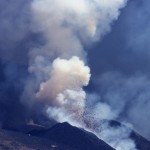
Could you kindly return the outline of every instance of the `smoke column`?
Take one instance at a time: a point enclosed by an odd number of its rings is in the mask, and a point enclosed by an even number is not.
[[[125,5],[126,1],[122,0],[112,0],[111,2],[108,0],[105,1],[97,0],[88,1],[84,0],[71,1],[69,0],[58,0],[54,1],[48,0],[34,0],[31,5],[31,9],[32,13],[34,31],[43,33],[45,40],[44,44],[34,49],[29,52],[30,62],[29,71],[34,74],[37,78],[39,84],[39,88],[37,92],[35,97],[39,99],[43,99],[49,102],[49,106],[50,105],[58,107],[66,103],[71,103],[71,100],[66,100],[70,97],[74,102],[79,91],[80,99],[85,99],[85,93],[82,88],[88,84],[90,76],[90,71],[89,67],[85,65],[86,63],[86,54],[82,47],[84,47],[83,43],[88,39],[92,41],[100,38],[110,30],[110,26],[112,22],[118,18],[119,14],[119,9]],[[83,105],[83,100],[81,100],[81,105]]]
[[[88,85],[91,76],[90,69],[87,65],[86,57],[86,53],[84,50],[84,44],[101,39],[110,29],[111,23],[118,18],[120,11],[126,4],[126,0],[78,0],[74,1],[66,0],[34,0],[31,4],[32,30],[36,33],[41,33],[41,35],[44,39],[44,41],[36,47],[30,50],[28,56],[30,57],[28,70],[30,75],[26,83],[24,92],[21,100],[31,105],[31,102],[27,102],[26,99],[32,99],[32,103],[40,102],[44,104],[44,109],[47,116],[61,122],[67,121],[74,125],[81,126],[96,133],[98,131],[98,136],[107,142],[117,150],[134,150],[136,149],[133,141],[129,139],[130,131],[122,127],[118,129],[114,129],[116,134],[112,134],[112,129],[108,124],[102,123],[101,128],[103,125],[103,130],[99,129],[100,124],[96,130],[89,129],[85,124],[84,119],[91,123],[88,119],[88,113],[93,116],[95,123],[97,120],[105,119],[110,115],[110,119],[114,119],[118,116],[117,112],[113,112],[110,106],[104,103],[98,103],[91,114],[91,110],[86,112],[86,108],[85,101],[87,97],[83,87]],[[97,114],[101,114],[99,118],[94,117],[95,112]],[[122,138],[118,138],[120,134],[124,134]],[[113,138],[115,140],[108,140]]]

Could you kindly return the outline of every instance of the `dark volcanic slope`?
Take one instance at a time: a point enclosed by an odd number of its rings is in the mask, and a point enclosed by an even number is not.
[[[148,140],[144,138],[140,135],[133,131],[132,132],[130,136],[135,142],[138,150],[150,150],[150,141],[148,141]]]
[[[35,130],[29,133],[32,135],[45,138],[46,139],[51,139],[51,140],[56,142],[66,144],[64,145],[70,146],[76,149],[77,150],[115,150],[112,148],[104,142],[96,137],[95,135],[82,129],[80,129],[76,127],[69,125],[71,124],[65,123],[59,123],[61,124],[57,124],[51,128],[44,130]]]
[[[74,149],[62,144],[59,144],[48,139],[45,139],[37,137],[33,137],[29,134],[19,133],[20,132],[6,130],[0,129],[0,150],[74,150]]]

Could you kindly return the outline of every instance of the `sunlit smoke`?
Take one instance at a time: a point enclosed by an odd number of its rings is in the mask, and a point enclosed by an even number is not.
[[[50,77],[50,79],[40,84],[40,88],[37,94],[36,95],[37,98],[41,99],[45,99],[50,106],[47,111],[49,115],[50,116],[61,122],[70,120],[68,119],[70,118],[74,118],[82,115],[84,108],[85,101],[86,95],[84,91],[83,90],[83,86],[84,86],[88,85],[90,77],[90,71],[89,67],[84,65],[83,61],[82,61],[77,57],[72,57],[72,58],[68,60],[59,58],[55,59],[52,65]]]
[[[101,94],[97,95],[98,94],[88,94],[87,97],[86,106],[87,106],[84,113],[84,119],[85,125],[84,125],[87,130],[89,129],[94,133],[101,139],[108,143],[117,150],[136,150],[136,146],[134,142],[130,137],[130,135],[132,131],[132,125],[128,123],[124,122],[125,123],[121,124],[113,120],[117,120],[118,116],[119,116],[120,112],[118,109],[114,109],[107,101],[105,102],[102,101]]]

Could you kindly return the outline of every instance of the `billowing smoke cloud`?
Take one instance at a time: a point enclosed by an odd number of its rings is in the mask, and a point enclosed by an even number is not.
[[[74,104],[75,99],[81,99],[81,106],[79,105],[79,109],[83,108],[83,102],[85,98],[85,93],[82,88],[88,84],[90,76],[90,71],[88,67],[86,67],[82,61],[86,60],[85,56],[87,56],[83,50],[84,44],[87,39],[91,40],[95,40],[100,38],[110,30],[110,26],[112,22],[118,18],[119,13],[119,9],[123,7],[126,1],[122,0],[118,0],[108,1],[97,1],[99,0],[87,1],[84,0],[80,1],[68,1],[66,0],[62,1],[58,0],[54,2],[50,0],[43,1],[41,0],[34,0],[31,6],[32,16],[34,19],[33,23],[34,25],[34,31],[43,33],[45,39],[45,43],[40,47],[31,50],[29,54],[30,58],[30,62],[29,71],[33,73],[37,78],[39,85],[39,90],[36,94],[36,98],[44,99],[49,100],[50,106],[57,107],[60,105],[64,106],[66,110],[69,110],[69,106]],[[41,57],[42,57],[42,65],[40,61],[34,61]],[[41,74],[38,72],[44,69],[42,68],[46,68]],[[45,71],[48,69],[48,65],[50,67],[50,71]],[[42,79],[41,75],[44,74]],[[68,104],[72,101],[72,104]],[[40,70],[39,66],[42,67]]]
[[[21,63],[25,63],[26,59],[25,60],[28,50],[25,46],[27,42],[27,37],[31,36],[30,24],[30,20],[29,5],[30,5],[29,0],[23,0],[19,1],[17,0],[13,1],[11,0],[9,1],[1,1],[0,6],[0,23],[1,21],[0,30],[0,46],[1,44],[0,56],[1,60],[5,62],[11,60]],[[25,50],[20,50],[20,49],[24,49]]]
[[[145,137],[150,139],[149,124],[149,110],[150,106],[148,101],[149,97],[148,90],[149,92],[149,74],[150,76],[149,67],[150,63],[149,54],[149,24],[148,18],[150,17],[150,13],[148,7],[150,3],[148,0],[143,1],[139,0],[131,0],[123,11],[118,21],[115,25],[112,32],[107,36],[104,39],[96,48],[101,51],[90,51],[89,57],[91,58],[95,57],[95,60],[89,59],[91,65],[92,73],[96,74],[92,78],[98,95],[100,94],[100,101],[108,104],[110,108],[116,111],[119,115],[117,119],[122,120],[124,119],[128,122],[132,123],[134,129]],[[95,65],[98,63],[100,65]]]
[[[22,1],[14,0],[15,1],[9,0],[11,1],[1,1],[0,4],[0,59],[0,110],[1,114],[0,115],[0,124],[2,124],[2,126],[9,126],[16,123],[25,123],[25,122],[28,117],[28,113],[24,114],[23,114],[22,110],[26,112],[26,108],[20,101],[20,96],[22,93],[24,84],[24,80],[27,72],[25,70],[26,66],[21,66],[23,65],[27,62],[26,58],[27,54],[27,47],[25,46],[27,42],[27,37],[28,37],[30,33],[29,32],[30,28],[29,27],[29,17],[28,13],[29,5],[29,1],[21,0]]]
[[[52,3],[52,0],[41,1],[43,0],[34,0],[31,6],[34,28],[34,32],[42,32],[45,39],[45,43],[39,47],[31,50],[29,54],[30,60],[29,72],[35,76],[35,80],[37,84],[34,87],[30,79],[26,87],[33,86],[30,91],[31,97],[35,100],[45,103],[46,107],[46,112],[49,117],[61,122],[68,121],[72,124],[78,125],[90,129],[85,125],[84,118],[90,125],[91,121],[86,117],[90,114],[95,121],[105,119],[116,119],[120,113],[111,108],[106,102],[99,102],[94,106],[93,113],[88,107],[89,112],[84,108],[89,106],[85,104],[86,94],[83,87],[88,85],[90,77],[90,71],[89,67],[85,65],[86,59],[86,53],[83,51],[84,45],[88,41],[94,41],[103,37],[110,29],[111,22],[118,18],[120,8],[124,6],[126,1],[121,0],[105,1],[96,0],[90,1],[74,1],[74,2],[65,0],[63,1],[58,0]],[[126,127],[115,128],[115,134],[113,134],[112,128],[104,124],[100,126],[95,130],[89,129],[95,133],[98,131],[98,136],[107,142],[112,146],[118,150],[122,149],[127,150],[134,150],[136,149],[133,141],[129,139],[130,133]],[[99,131],[99,130],[103,125],[103,130]],[[122,137],[118,138],[121,133]],[[28,93],[28,90],[24,92]]]
[[[85,95],[86,95],[82,88],[82,87],[87,85],[89,82],[90,75],[90,71],[89,67],[85,66],[81,60],[80,61],[78,57],[73,57],[69,60],[61,59],[59,58],[55,59],[52,65],[50,79],[45,82],[41,83],[39,91],[36,95],[37,98],[47,100],[51,106],[51,108],[48,108],[48,114],[52,117],[60,121],[64,119],[66,115],[68,118],[64,120],[70,121],[69,120],[69,118],[72,118],[76,117],[81,116],[84,110],[85,99]]]

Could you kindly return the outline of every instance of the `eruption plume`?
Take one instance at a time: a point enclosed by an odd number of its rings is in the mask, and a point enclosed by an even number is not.
[[[33,99],[33,103],[36,102],[44,103],[45,107],[44,108],[46,113],[49,117],[61,122],[67,121],[72,124],[86,128],[94,132],[98,131],[98,136],[106,141],[118,150],[120,150],[120,147],[124,147],[124,144],[129,145],[123,150],[135,150],[134,142],[129,139],[128,140],[129,132],[123,132],[123,137],[120,141],[116,138],[112,143],[108,137],[113,138],[112,129],[107,125],[103,124],[103,130],[100,131],[98,126],[97,130],[90,129],[85,125],[84,118],[91,124],[92,122],[86,118],[87,114],[93,115],[94,121],[97,121],[93,114],[101,112],[99,120],[107,118],[108,114],[111,119],[115,119],[118,115],[117,112],[112,112],[111,106],[104,103],[98,103],[94,108],[93,113],[91,110],[86,112],[85,100],[87,99],[86,93],[83,88],[83,87],[88,85],[90,78],[90,69],[87,65],[86,56],[86,51],[83,50],[87,42],[91,42],[102,38],[110,29],[111,23],[118,18],[120,11],[126,4],[126,0],[72,0],[74,1],[66,0],[34,0],[31,4],[31,9],[33,21],[32,22],[32,30],[37,33],[40,33],[44,41],[42,44],[29,51],[30,60],[28,69],[31,75],[27,82],[23,96],[23,99],[26,99],[28,94],[29,100]],[[116,129],[116,135],[118,135],[119,131],[126,131],[123,126],[119,129]]]
[[[47,100],[51,107],[48,108],[48,114],[52,117],[60,121],[64,121],[63,118],[67,117],[66,121],[68,121],[70,117],[72,118],[80,116],[83,113],[85,96],[86,95],[82,88],[82,87],[87,85],[89,81],[90,75],[90,71],[89,67],[85,66],[83,62],[77,57],[72,57],[71,59],[67,60],[58,58],[53,61],[51,72],[50,79],[45,82],[41,83],[40,86],[39,92],[37,94],[37,98],[43,99]]]
[[[35,49],[30,51],[30,56],[31,58],[29,70],[37,76],[39,85],[39,90],[36,94],[36,98],[43,99],[47,100],[53,107],[61,105],[66,106],[70,103],[69,99],[73,100],[82,99],[80,103],[84,103],[85,95],[86,95],[82,88],[88,84],[90,76],[90,71],[89,67],[85,66],[86,58],[86,54],[83,50],[85,39],[94,40],[100,38],[110,30],[110,25],[112,21],[116,20],[119,14],[119,9],[125,5],[126,1],[122,0],[112,0],[111,2],[108,0],[103,1],[101,0],[94,0],[90,1],[84,0],[78,0],[74,1],[66,0],[58,0],[54,1],[50,0],[34,0],[31,5],[31,9],[34,20],[34,31],[43,33],[45,40],[45,44]],[[33,61],[42,56],[42,61]],[[44,78],[40,77],[40,82],[39,79],[40,71]],[[43,73],[43,68],[46,68]],[[79,95],[83,95],[80,97],[79,99]]]

